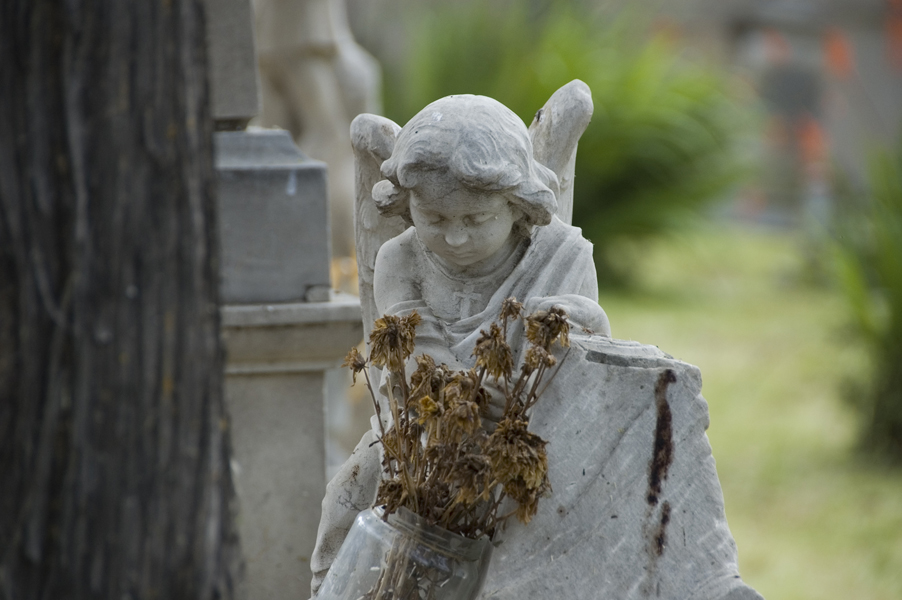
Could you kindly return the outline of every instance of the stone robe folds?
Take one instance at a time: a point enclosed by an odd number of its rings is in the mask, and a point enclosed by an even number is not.
[[[736,548],[726,522],[723,498],[705,431],[708,425],[707,404],[700,395],[701,377],[697,368],[669,357],[656,348],[596,335],[580,335],[577,328],[571,335],[571,348],[555,350],[560,366],[533,412],[529,428],[546,440],[552,493],[540,501],[537,516],[526,526],[511,518],[498,536],[481,598],[519,600],[535,598],[610,598],[620,600],[647,598],[734,600],[761,598],[738,575]],[[432,318],[425,302],[404,302],[389,309],[401,314],[415,308],[425,316],[418,334],[416,355],[445,344],[459,361],[472,366],[471,352],[478,334],[499,316],[500,302],[511,295],[524,302],[532,298],[586,293],[588,278],[596,285],[590,245],[576,229],[557,221],[537,230],[526,253],[481,313],[451,325]],[[378,446],[371,430],[329,485],[312,565],[317,587],[357,513],[371,505],[380,474]]]
[[[406,315],[415,309],[423,319],[417,331],[415,356],[424,353],[432,355],[438,362],[458,363],[472,368],[473,360],[471,354],[481,330],[487,330],[492,322],[498,319],[502,302],[511,296],[529,306],[529,300],[553,296],[576,295],[584,296],[597,304],[598,292],[591,243],[582,237],[580,229],[567,225],[555,217],[549,225],[535,228],[528,246],[507,277],[500,280],[496,273],[477,279],[459,280],[441,272],[429,252],[419,241],[412,227],[388,243],[392,264],[412,265],[410,276],[400,281],[398,285],[409,286],[410,292],[402,295],[417,297],[385,307],[382,312],[394,315]],[[489,299],[486,308],[474,315],[454,322],[446,322],[436,317],[423,290],[441,289],[441,296],[466,296],[466,290],[477,289],[490,285]],[[511,339],[511,346],[516,349],[521,345],[518,331]]]

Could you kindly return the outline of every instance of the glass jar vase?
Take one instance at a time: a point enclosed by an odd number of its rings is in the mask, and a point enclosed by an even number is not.
[[[488,538],[473,540],[429,524],[419,516],[402,507],[385,521],[379,507],[360,512],[351,528],[317,595],[316,600],[472,600],[480,591],[491,554],[492,544]]]

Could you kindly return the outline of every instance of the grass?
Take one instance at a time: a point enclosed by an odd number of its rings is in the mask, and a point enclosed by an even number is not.
[[[902,598],[902,471],[891,471],[866,462],[854,454],[855,414],[843,403],[841,390],[850,377],[863,377],[868,368],[864,348],[850,336],[846,306],[839,292],[802,283],[804,270],[799,238],[795,234],[720,225],[669,238],[632,251],[638,258],[635,290],[629,293],[601,293],[600,302],[609,315],[615,337],[657,345],[671,355],[700,367],[711,415],[710,437],[724,493],[728,519],[739,549],[742,578],[769,600],[839,599],[886,600]]]

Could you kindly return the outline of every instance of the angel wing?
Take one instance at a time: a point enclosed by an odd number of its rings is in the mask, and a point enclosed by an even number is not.
[[[560,187],[557,216],[568,225],[572,222],[573,202],[573,186],[576,154],[578,141],[590,122],[594,109],[589,86],[580,80],[574,80],[557,90],[537,113],[529,129],[535,159],[556,173],[559,179]]]
[[[361,114],[353,120],[350,130],[355,162],[355,232],[359,290],[363,319],[365,337],[368,341],[374,321],[378,317],[373,292],[374,265],[378,250],[384,242],[402,233],[408,227],[400,217],[385,217],[379,214],[372,196],[372,187],[383,178],[380,170],[381,164],[391,156],[400,126],[386,118],[371,114]]]

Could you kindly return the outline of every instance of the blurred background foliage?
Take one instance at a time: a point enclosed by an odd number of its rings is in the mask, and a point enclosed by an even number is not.
[[[573,221],[594,244],[600,282],[604,285],[625,283],[630,267],[628,244],[686,226],[712,203],[723,199],[749,169],[740,151],[754,120],[748,106],[740,107],[724,69],[685,58],[666,30],[647,38],[648,25],[639,11],[622,11],[612,15],[568,3],[553,3],[538,10],[525,3],[467,1],[413,6],[403,12],[412,33],[402,61],[384,63],[386,116],[402,124],[432,100],[455,93],[476,93],[496,98],[517,113],[528,124],[554,91],[574,78],[584,80],[592,90],[595,107],[594,117],[580,141],[577,157]]]
[[[837,225],[836,272],[849,306],[851,319],[857,334],[864,342],[871,356],[871,371],[853,381],[846,395],[861,415],[860,447],[864,450],[898,465],[902,465],[902,144],[895,152],[877,151],[870,161],[869,193],[860,197],[845,210],[844,217]]]

